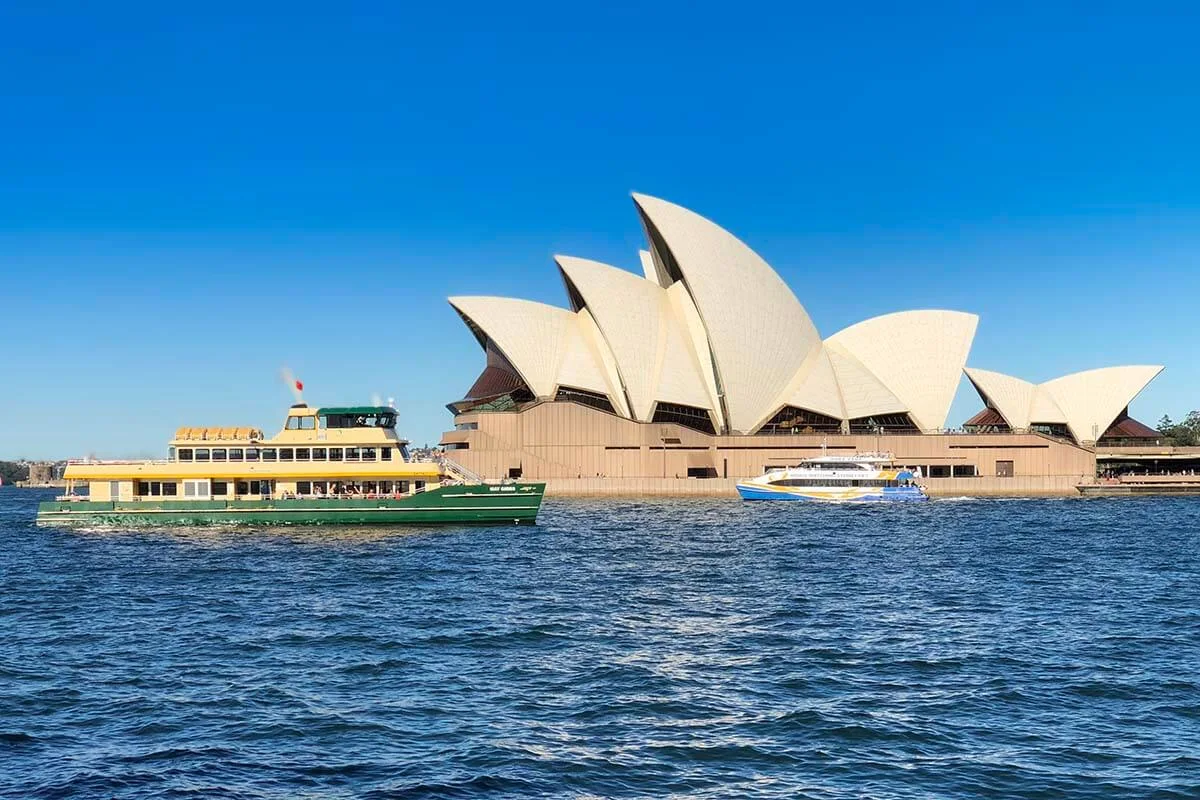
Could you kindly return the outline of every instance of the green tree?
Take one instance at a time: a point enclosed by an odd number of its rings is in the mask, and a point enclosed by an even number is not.
[[[11,462],[0,461],[0,477],[6,485],[10,485],[18,481],[22,481],[28,479],[28,468],[22,465]]]

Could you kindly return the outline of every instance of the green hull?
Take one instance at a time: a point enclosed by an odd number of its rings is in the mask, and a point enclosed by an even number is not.
[[[46,502],[39,505],[37,523],[43,525],[205,525],[238,524],[287,525],[453,524],[476,523],[505,524],[535,523],[543,495],[545,483],[445,486],[401,498],[361,499],[223,500],[196,501],[147,499],[134,502]]]

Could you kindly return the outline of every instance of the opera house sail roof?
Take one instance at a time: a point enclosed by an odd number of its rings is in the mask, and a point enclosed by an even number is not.
[[[865,320],[823,339],[796,295],[768,263],[734,235],[693,211],[654,197],[632,195],[649,246],[640,255],[642,275],[584,258],[555,256],[570,308],[500,297],[453,297],[449,300],[486,352],[486,368],[462,400],[449,405],[453,411],[518,409],[537,402],[575,401],[638,422],[674,422],[709,433],[744,434],[792,432],[942,431],[979,323],[975,314],[946,310],[902,311]],[[1072,375],[1038,386],[994,373],[968,369],[968,375],[990,407],[1015,430],[1039,421],[1061,425],[1078,441],[1087,440],[1094,427],[1105,431],[1160,367],[1121,367]]]

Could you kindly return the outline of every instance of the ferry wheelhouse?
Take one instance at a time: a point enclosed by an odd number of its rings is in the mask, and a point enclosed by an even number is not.
[[[893,456],[888,453],[862,453],[850,456],[820,456],[805,460],[796,466],[770,470],[760,477],[737,483],[737,489],[743,500],[795,500],[853,502],[892,501],[923,501],[929,498],[919,483],[920,472],[893,466]]]
[[[151,461],[71,461],[66,468],[67,495],[39,506],[37,522],[49,524],[141,523],[164,524],[263,523],[289,524],[455,523],[478,522],[523,523],[535,521],[543,495],[544,483],[486,483],[449,462],[413,460],[406,441],[396,434],[396,409],[385,406],[311,408],[300,402],[289,409],[282,431],[269,439],[252,427],[181,427],[168,445],[168,459]]]

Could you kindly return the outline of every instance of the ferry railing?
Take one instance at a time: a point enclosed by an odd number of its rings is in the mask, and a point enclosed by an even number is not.
[[[477,483],[481,484],[485,482],[484,478],[471,470],[447,457],[443,457],[437,461],[442,469],[449,475],[465,482]]]

